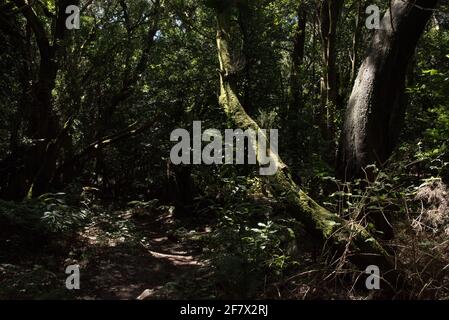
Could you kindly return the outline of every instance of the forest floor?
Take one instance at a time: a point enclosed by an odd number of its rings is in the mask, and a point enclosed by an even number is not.
[[[167,299],[214,298],[213,288],[207,279],[212,273],[207,261],[202,254],[201,240],[203,235],[210,231],[209,227],[200,224],[196,221],[182,221],[183,228],[177,227],[178,223],[173,217],[172,209],[156,216],[144,211],[126,210],[103,210],[95,211],[95,216],[72,237],[63,241],[59,239],[30,251],[25,254],[12,251],[7,260],[3,254],[0,265],[0,298],[11,299]],[[65,289],[65,265],[80,264],[80,290],[70,290]]]

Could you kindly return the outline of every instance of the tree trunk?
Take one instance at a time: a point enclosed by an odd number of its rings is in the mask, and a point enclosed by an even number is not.
[[[289,94],[289,110],[288,114],[289,116],[298,114],[298,110],[301,108],[302,102],[302,89],[300,75],[301,67],[303,63],[304,57],[304,49],[306,37],[306,10],[305,6],[302,1],[297,10],[297,16],[298,20],[294,37],[293,42],[293,52],[291,56],[292,63],[291,66],[290,85]]]
[[[363,0],[359,0],[357,4],[357,11],[355,19],[355,28],[352,41],[351,64],[350,84],[354,83],[356,76],[356,69],[358,65],[359,61],[359,46],[361,31],[363,23],[363,14],[365,7]]]
[[[393,269],[392,261],[386,252],[360,224],[350,223],[320,206],[303,192],[293,181],[288,169],[276,153],[269,151],[269,156],[276,165],[278,169],[276,173],[268,178],[274,196],[287,198],[286,202],[293,217],[303,224],[313,239],[322,244],[327,244],[338,251],[343,252],[349,246],[351,261],[363,270],[370,264],[375,264],[385,271]],[[216,39],[220,69],[220,90],[219,103],[232,123],[243,130],[250,129],[258,132],[259,126],[245,111],[236,94],[235,78],[230,45],[231,41],[231,8],[222,7],[217,9],[217,35]],[[395,278],[389,280],[395,282]]]
[[[334,121],[335,112],[338,105],[339,98],[338,81],[338,76],[336,62],[336,53],[337,27],[343,6],[343,0],[323,0],[320,9],[320,24],[322,44],[324,68],[325,68],[323,77],[322,88],[322,111],[325,123],[322,129],[324,138],[330,141],[334,139],[335,132]]]
[[[364,175],[363,169],[367,166],[374,163],[381,166],[390,156],[396,145],[402,123],[404,119],[405,107],[401,102],[405,86],[405,78],[408,63],[414,52],[418,41],[426,26],[432,14],[432,10],[437,6],[438,0],[418,0],[413,3],[400,0],[395,0],[381,21],[381,28],[376,30],[366,58],[361,66],[350,97],[344,124],[338,158],[338,170],[340,177],[349,179]]]

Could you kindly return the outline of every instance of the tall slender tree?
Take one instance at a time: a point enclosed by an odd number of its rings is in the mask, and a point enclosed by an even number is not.
[[[343,6],[343,0],[323,0],[320,5],[319,10],[319,18],[322,46],[322,51],[324,66],[323,78],[321,91],[322,99],[322,112],[324,117],[323,134],[327,140],[333,140],[335,134],[334,117],[338,105],[339,87],[338,89],[337,56],[337,28],[340,18]]]

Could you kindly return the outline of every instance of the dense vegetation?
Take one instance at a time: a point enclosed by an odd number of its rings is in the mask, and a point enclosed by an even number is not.
[[[345,299],[380,298],[449,299],[449,3],[435,0],[393,1],[335,0],[0,0],[0,175],[0,299],[57,299],[152,298],[341,298]],[[169,154],[176,143],[170,139],[174,129],[183,128],[192,133],[193,121],[201,121],[202,129],[278,129],[279,146],[264,155],[277,164],[275,175],[259,175],[264,158],[257,152],[256,164],[236,165],[174,164]],[[81,290],[65,289],[65,267],[80,264]],[[371,264],[381,268],[381,290],[367,290],[365,269]],[[80,8],[80,28],[68,28],[66,8],[72,4]],[[379,27],[369,28],[366,19],[372,19],[373,5],[381,10]],[[244,149],[249,152],[253,147],[249,142]]]

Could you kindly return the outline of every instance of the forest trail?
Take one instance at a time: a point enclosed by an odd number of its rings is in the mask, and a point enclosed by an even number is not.
[[[210,227],[204,225],[204,219],[174,219],[173,208],[169,206],[162,206],[160,210],[130,208],[129,206],[117,208],[112,205],[90,203],[88,215],[76,232],[64,237],[51,237],[40,239],[29,232],[6,241],[9,245],[0,248],[0,299],[86,299],[90,300],[119,299],[173,299],[206,298],[214,297],[215,288],[209,278],[212,274],[210,266],[203,253],[205,237],[210,231]],[[80,290],[68,290],[65,285],[68,275],[64,271],[68,265],[79,265],[80,277]],[[26,242],[26,245],[18,241],[12,241],[16,238]]]
[[[150,216],[136,217],[131,210],[114,212],[115,219],[106,220],[100,215],[98,220],[85,227],[79,234],[85,244],[77,254],[81,259],[80,263],[81,277],[81,289],[77,296],[81,299],[143,299],[178,298],[185,295],[186,291],[193,292],[189,286],[197,280],[207,274],[208,270],[206,261],[200,257],[201,249],[197,247],[178,234],[174,235],[168,231],[173,229],[174,221],[171,211],[157,217]],[[190,235],[196,232],[191,230]]]

